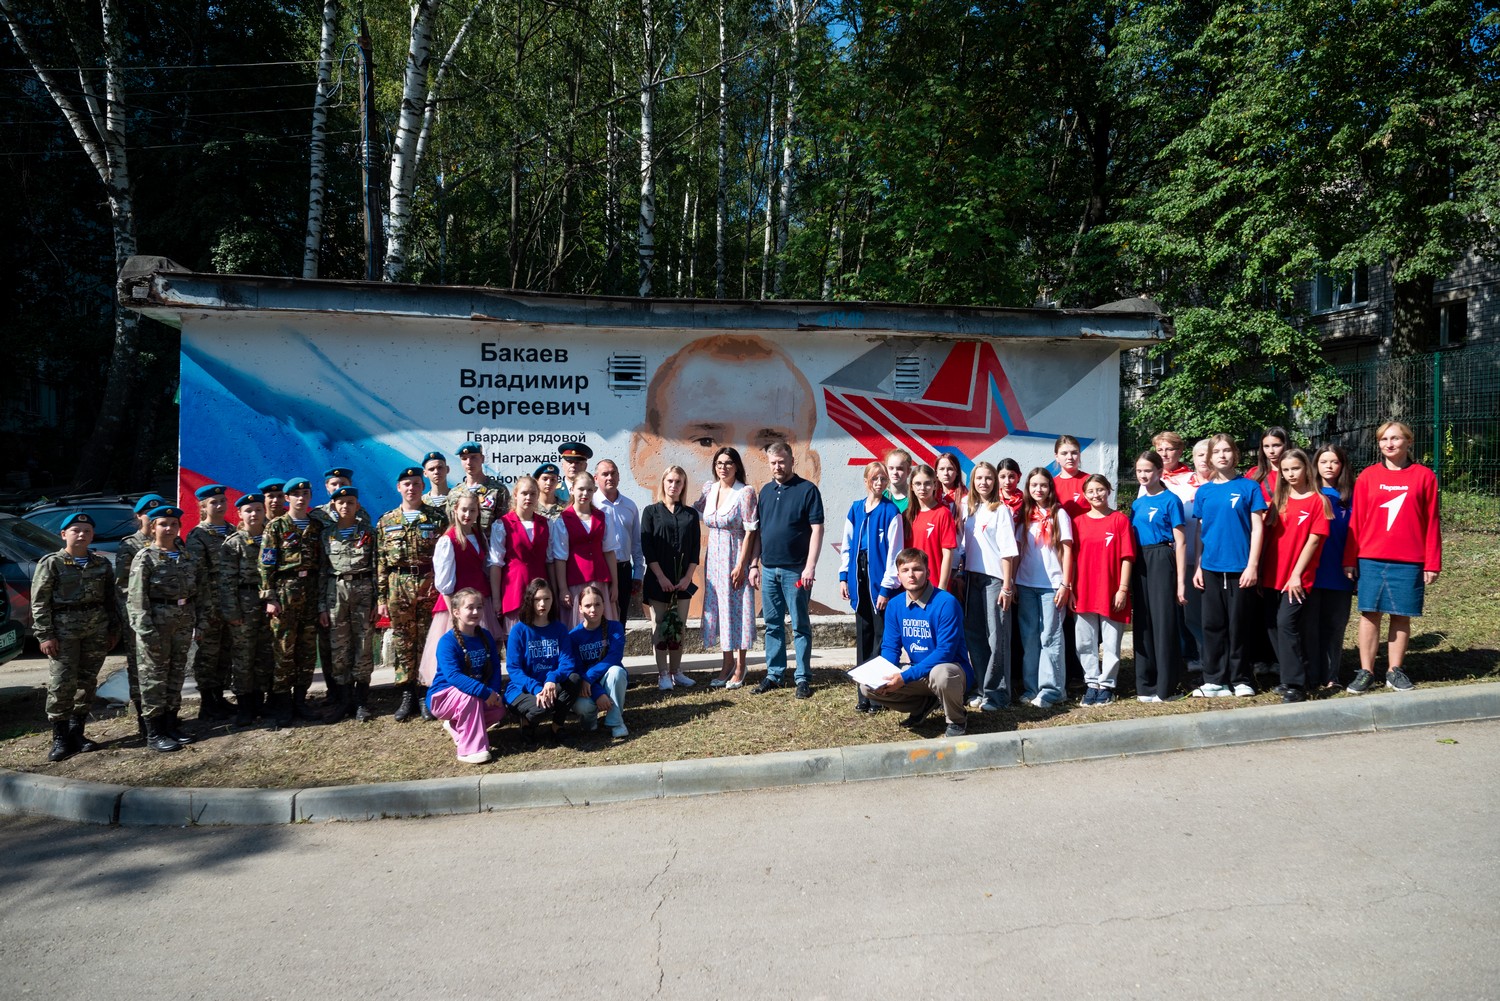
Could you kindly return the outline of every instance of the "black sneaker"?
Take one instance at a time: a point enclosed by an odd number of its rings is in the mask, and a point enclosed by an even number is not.
[[[797,682],[795,689],[795,697],[799,699],[809,699],[812,695],[812,690],[810,686],[807,682]]]
[[[1409,691],[1414,689],[1414,684],[1401,667],[1393,667],[1388,670],[1386,678],[1386,686],[1397,691]]]
[[[780,687],[779,682],[769,677],[765,677],[753,690],[753,694],[763,694]]]
[[[1298,703],[1307,701],[1307,695],[1305,690],[1299,687],[1291,686],[1281,686],[1285,689],[1281,694],[1281,702],[1285,704]]]
[[[944,737],[949,738],[960,737],[966,735],[967,731],[966,725],[954,723],[949,723],[946,727]]]
[[[1275,694],[1283,696],[1287,694],[1289,687],[1285,684],[1277,684],[1272,690]]]
[[[1358,694],[1366,692],[1372,685],[1374,680],[1373,675],[1370,671],[1361,669],[1356,671],[1353,679],[1347,687],[1347,691]]]
[[[928,696],[917,708],[903,719],[901,723],[903,727],[912,728],[921,724],[925,719],[939,704],[939,700],[934,696]]]

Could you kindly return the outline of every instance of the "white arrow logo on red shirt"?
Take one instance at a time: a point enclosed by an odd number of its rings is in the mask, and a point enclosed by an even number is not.
[[[1404,492],[1397,495],[1390,500],[1380,505],[1379,506],[1387,511],[1387,519],[1386,530],[1390,531],[1403,505],[1407,498],[1408,494]]]

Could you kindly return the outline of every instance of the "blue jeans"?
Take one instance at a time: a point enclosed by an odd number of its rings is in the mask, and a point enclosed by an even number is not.
[[[605,715],[603,722],[608,726],[623,725],[622,711],[628,684],[628,674],[622,665],[614,665],[607,670],[601,681],[612,703],[612,707]],[[581,696],[574,704],[574,712],[586,719],[591,716],[597,716],[597,705],[593,697]]]
[[[1011,671],[1010,648],[1011,620],[1012,610],[999,607],[998,600],[1002,587],[1002,579],[971,571],[966,576],[965,623],[965,640],[977,687],[985,702],[999,708],[1007,708],[1011,700],[1009,677]]]
[[[766,675],[771,680],[780,684],[786,668],[785,617],[790,614],[796,660],[795,681],[811,683],[810,657],[812,632],[809,609],[810,591],[796,586],[801,576],[801,570],[766,567],[762,569],[761,594],[764,623]]]
[[[1045,705],[1057,705],[1065,700],[1062,624],[1064,612],[1054,604],[1056,590],[1017,586],[1017,593],[1019,626],[1023,645],[1022,701],[1031,701],[1040,696]]]

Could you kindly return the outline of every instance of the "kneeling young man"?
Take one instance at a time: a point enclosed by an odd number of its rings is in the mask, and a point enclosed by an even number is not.
[[[906,548],[897,555],[897,576],[906,594],[891,601],[886,610],[882,655],[895,665],[904,649],[910,661],[909,667],[887,677],[878,689],[860,685],[861,695],[880,705],[909,713],[901,725],[915,728],[940,703],[947,721],[946,737],[962,736],[967,732],[964,693],[974,682],[966,648],[962,611],[955,596],[929,584],[927,555],[920,549]]]

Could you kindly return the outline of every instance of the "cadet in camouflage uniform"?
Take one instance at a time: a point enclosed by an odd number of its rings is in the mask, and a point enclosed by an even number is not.
[[[223,696],[224,689],[232,682],[232,633],[220,612],[218,602],[210,604],[205,626],[190,657],[190,669],[200,696],[199,719],[205,722],[230,718],[234,709]],[[220,484],[207,484],[194,491],[199,503],[200,522],[186,536],[184,547],[205,568],[211,593],[218,597],[222,546],[231,530],[224,516],[227,509],[226,487]]]
[[[449,467],[442,452],[430,451],[423,457],[422,464],[425,475],[430,488],[421,495],[423,503],[445,511],[451,490],[448,481]]]
[[[402,699],[393,719],[403,723],[417,713],[417,673],[437,595],[434,585],[433,552],[448,522],[442,512],[421,502],[423,469],[413,466],[400,471],[397,484],[402,500],[401,505],[383,515],[377,522],[379,615],[388,617],[391,624],[390,640],[394,656],[397,687],[402,689]]]
[[[88,550],[94,536],[94,521],[88,514],[80,512],[67,516],[61,524],[62,550],[45,556],[37,564],[32,581],[31,610],[34,633],[50,663],[46,713],[54,731],[48,761],[59,761],[75,753],[94,750],[96,745],[84,736],[84,727],[95,693],[98,676],[106,654],[119,635],[120,614],[114,591],[114,573],[108,559]]]
[[[148,747],[161,752],[174,751],[193,739],[180,728],[179,714],[188,652],[195,630],[206,625],[212,598],[207,585],[207,575],[196,559],[177,547],[182,509],[165,505],[147,512],[153,541],[133,558],[127,603],[130,620],[136,635],[141,691]]]
[[[157,493],[148,493],[139,498],[133,509],[138,525],[137,532],[120,541],[115,551],[114,576],[117,598],[117,607],[121,622],[121,640],[126,658],[129,693],[134,706],[141,735],[145,736],[144,720],[140,696],[135,640],[126,608],[127,591],[131,565],[135,555],[150,542],[149,523],[145,515],[149,510],[169,504],[166,498]]]
[[[310,516],[319,521],[325,536],[338,517],[332,502],[335,493],[339,488],[352,485],[353,470],[343,467],[334,467],[324,472],[325,488],[330,500],[323,505],[311,509]],[[320,617],[317,628],[318,663],[328,688],[328,696],[324,707],[325,711],[332,708],[337,701],[335,688],[331,683],[333,673],[330,628],[323,624]],[[372,527],[368,513],[361,507],[357,507],[356,522],[367,530]]]
[[[331,658],[323,663],[329,696],[323,722],[336,723],[352,713],[358,721],[367,721],[371,716],[368,706],[368,693],[373,667],[372,647],[376,617],[375,584],[377,553],[372,526],[360,523],[361,509],[356,488],[346,485],[334,489],[331,504],[337,513],[337,520],[322,533],[321,550],[320,621],[331,635]]]
[[[275,662],[271,711],[278,726],[288,726],[295,717],[310,720],[319,718],[305,702],[315,666],[321,523],[311,518],[308,508],[312,492],[309,480],[298,477],[284,484],[289,506],[287,513],[271,521],[264,533],[261,551],[261,595],[269,615]]]
[[[561,476],[558,465],[551,462],[540,464],[532,476],[538,483],[538,498],[536,506],[536,514],[550,521],[561,515],[564,505],[559,499],[559,485]]]
[[[233,685],[237,703],[234,724],[241,727],[250,726],[262,713],[273,684],[274,666],[270,631],[264,602],[260,596],[260,552],[266,517],[263,495],[249,492],[235,501],[239,512],[240,528],[226,538],[221,549],[218,591],[220,614],[229,626],[231,638]]]
[[[496,517],[501,517],[510,510],[510,491],[500,480],[485,473],[483,466],[483,447],[476,443],[468,442],[458,448],[457,454],[465,469],[465,477],[447,495],[444,511],[446,521],[452,522],[452,507],[457,498],[466,493],[476,494],[480,500],[479,534],[481,538],[487,539],[491,523]]]

